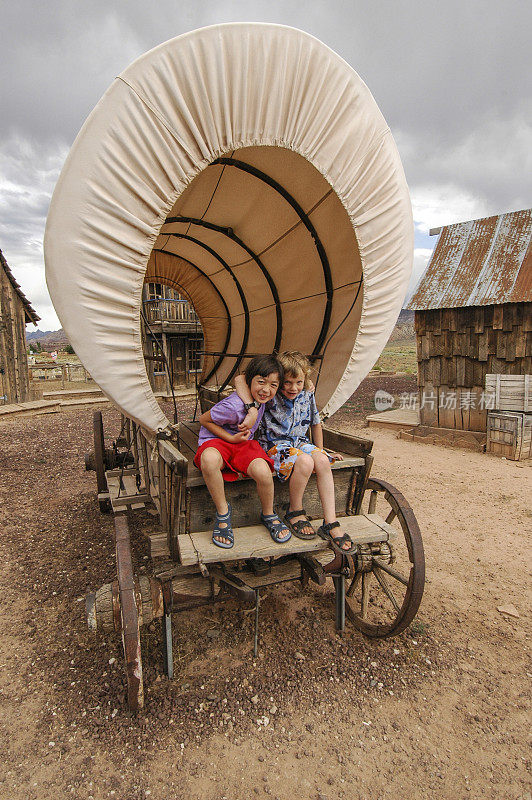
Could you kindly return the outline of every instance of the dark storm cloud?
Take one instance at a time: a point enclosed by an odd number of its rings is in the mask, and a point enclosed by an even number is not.
[[[434,242],[422,238],[430,225],[531,206],[532,88],[529,78],[529,32],[532,26],[532,4],[519,1],[393,0],[329,0],[253,2],[249,0],[193,2],[123,0],[119,2],[55,0],[43,4],[23,0],[5,5],[0,26],[0,42],[5,74],[0,91],[0,133],[4,144],[0,149],[1,212],[0,243],[25,290],[31,293],[25,276],[37,271],[42,286],[41,242],[48,199],[62,160],[88,113],[118,73],[146,50],[185,31],[209,24],[238,20],[274,22],[299,27],[316,36],[340,54],[367,82],[396,138],[411,189],[418,232],[417,272]]]

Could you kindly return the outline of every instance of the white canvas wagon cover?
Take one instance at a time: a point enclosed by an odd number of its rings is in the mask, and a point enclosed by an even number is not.
[[[412,266],[413,224],[407,185],[393,138],[368,88],[350,66],[318,40],[300,30],[268,24],[242,23],[207,27],[170,40],[139,58],[114,81],[85,123],[70,152],[53,195],[45,233],[46,279],[57,314],[78,356],[108,397],[126,414],[152,432],[168,426],[148,383],[141,338],[142,287],[145,278],[172,286],[192,300],[203,327],[206,350],[202,381],[222,386],[252,355],[293,348],[305,352],[315,362],[318,406],[329,416],[346,401],[376,361],[392,330],[404,298]]]

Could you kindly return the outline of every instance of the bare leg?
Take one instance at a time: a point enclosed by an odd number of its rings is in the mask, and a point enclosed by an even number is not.
[[[220,453],[216,448],[208,447],[201,453],[201,470],[207,487],[215,505],[218,514],[222,515],[228,513],[228,507],[225,495],[223,475],[222,477],[223,460]],[[224,543],[230,543],[229,539],[217,536],[215,538]],[[227,526],[227,522],[219,522],[220,530]]]
[[[311,456],[306,454],[302,454],[297,457],[289,481],[289,512],[303,508],[303,495],[309,480],[310,476],[314,470],[314,462]],[[290,519],[291,523],[306,519],[303,515],[299,515]],[[308,529],[303,529],[304,533],[312,534],[313,530],[309,523]]]
[[[250,462],[247,472],[249,476],[255,480],[257,487],[257,491],[261,505],[263,514],[268,515],[273,514],[274,491],[273,478],[269,465],[263,458],[257,458]]]
[[[318,451],[313,451],[312,458],[314,462],[317,481],[318,490],[323,510],[325,523],[331,523],[337,520],[335,506],[335,501],[334,484],[332,472],[329,460],[326,455]],[[334,528],[334,538],[340,538],[343,534],[342,528]],[[349,550],[352,546],[346,541],[342,546],[344,550]]]

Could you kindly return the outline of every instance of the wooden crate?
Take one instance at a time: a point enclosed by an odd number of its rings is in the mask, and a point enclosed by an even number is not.
[[[516,461],[532,458],[532,414],[528,414],[516,412],[490,412],[488,414],[486,451]]]
[[[486,394],[494,397],[493,406],[493,410],[508,411],[532,412],[532,376],[528,374],[520,375],[498,374],[486,374]]]

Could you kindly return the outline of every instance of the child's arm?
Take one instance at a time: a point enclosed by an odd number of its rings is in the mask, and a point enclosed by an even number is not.
[[[323,432],[322,423],[317,423],[319,424],[311,425],[312,439],[313,444],[314,444],[321,449],[323,449]],[[327,451],[328,455],[329,455],[336,461],[340,461],[344,460],[342,454],[337,452]]]
[[[212,421],[210,410],[200,415],[199,420],[200,424],[213,434],[215,437],[231,443],[237,443],[245,441],[250,437],[250,430],[243,430],[238,433],[233,435],[228,432],[221,426]]]
[[[321,422],[316,422],[315,424],[311,424],[312,440],[313,444],[323,450],[323,430]],[[319,419],[318,411],[315,405],[314,397],[312,397],[311,408],[311,418],[313,417]],[[336,461],[342,461],[343,457],[341,453],[333,452],[332,451],[328,454]]]
[[[236,393],[245,404],[253,403],[253,398],[245,379],[244,375],[240,374],[234,378],[234,384]],[[245,418],[238,426],[241,431],[249,430],[256,422],[258,414],[258,410],[255,406],[248,410]]]
[[[321,423],[317,423],[319,424],[311,425],[312,439],[313,444],[315,444],[318,448],[323,449],[323,431]]]

